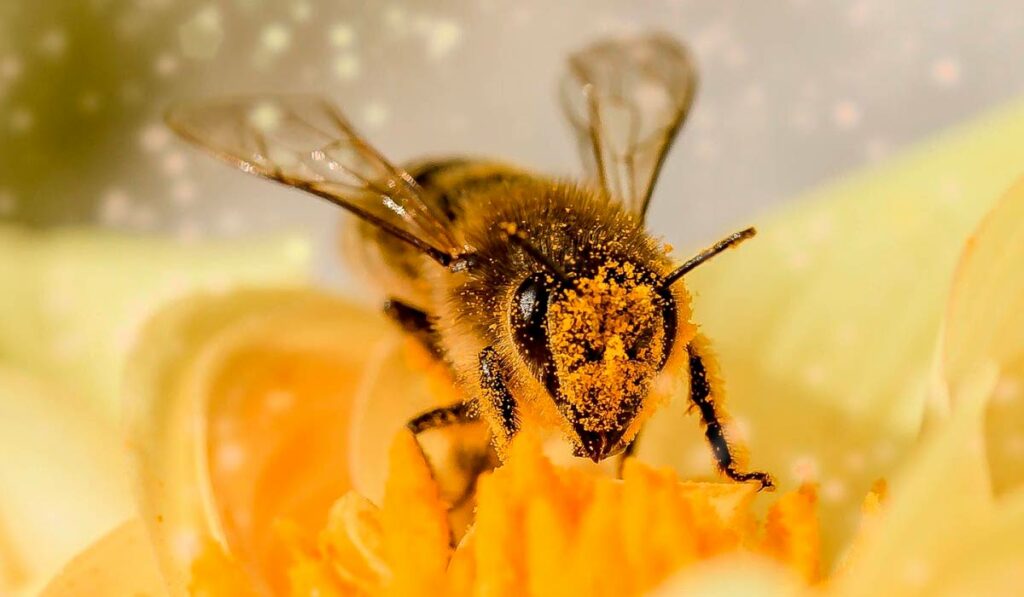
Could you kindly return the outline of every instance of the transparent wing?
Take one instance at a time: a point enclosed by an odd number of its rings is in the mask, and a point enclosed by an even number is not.
[[[655,34],[642,37],[599,42],[571,56],[561,89],[563,107],[577,137],[587,173],[595,179],[607,193],[642,218],[645,214],[660,168],[693,101],[698,80],[694,62],[685,47],[668,36]]]
[[[453,234],[448,219],[422,197],[422,190],[408,173],[390,163],[363,139],[337,109],[324,99],[313,96],[266,96],[206,101],[176,105],[167,113],[167,122],[177,133],[244,171],[258,175],[310,192],[345,208],[444,263],[464,251]]]

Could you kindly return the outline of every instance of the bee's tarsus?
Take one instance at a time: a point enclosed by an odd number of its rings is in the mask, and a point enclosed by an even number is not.
[[[762,490],[770,490],[775,486],[769,474],[762,472],[742,472],[737,469],[734,457],[723,428],[722,415],[716,408],[714,390],[705,362],[707,355],[702,355],[696,343],[692,342],[687,348],[689,355],[690,379],[690,399],[700,413],[705,429],[705,436],[712,449],[713,456],[720,471],[731,480],[738,482],[758,481]]]
[[[666,276],[662,282],[661,288],[668,288],[686,274],[728,248],[732,247],[747,239],[751,238],[756,235],[756,228],[750,227],[728,236],[702,251]]]
[[[754,472],[742,473],[732,468],[724,470],[725,475],[735,482],[756,482],[760,484],[759,491],[773,491],[775,488],[774,480],[770,474],[763,472]]]

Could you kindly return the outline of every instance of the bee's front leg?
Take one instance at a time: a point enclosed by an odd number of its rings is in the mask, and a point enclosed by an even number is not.
[[[503,437],[496,437],[499,446],[507,446],[519,429],[519,423],[516,402],[508,388],[504,379],[502,366],[497,352],[491,347],[486,347],[479,353],[479,365],[481,388],[484,394],[481,398],[482,407],[492,420],[492,431],[496,434],[500,432]]]
[[[690,398],[700,414],[705,428],[705,436],[710,445],[718,467],[727,477],[737,482],[758,481],[763,489],[770,489],[774,487],[773,481],[770,475],[764,472],[740,472],[737,468],[733,452],[726,438],[723,426],[724,415],[718,404],[721,399],[720,390],[721,385],[708,372],[707,362],[711,362],[711,355],[704,348],[708,342],[702,337],[697,337],[688,347],[690,375]]]

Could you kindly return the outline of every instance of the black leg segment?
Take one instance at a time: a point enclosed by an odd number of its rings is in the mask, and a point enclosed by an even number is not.
[[[481,385],[485,395],[480,397],[480,401],[486,401],[491,410],[496,416],[504,437],[499,438],[500,444],[505,444],[513,438],[519,429],[519,421],[517,416],[515,400],[505,383],[502,373],[500,360],[495,350],[489,346],[481,351],[479,358]]]
[[[425,412],[413,418],[407,423],[407,427],[412,433],[417,435],[429,430],[467,423],[476,419],[468,403],[459,403],[454,405],[436,408]]]
[[[388,299],[384,305],[384,314],[406,332],[415,337],[434,357],[442,357],[442,352],[438,335],[432,324],[430,315],[423,311],[394,299]]]
[[[626,446],[622,453],[618,456],[617,467],[617,478],[621,479],[623,475],[624,464],[627,459],[633,456],[638,448],[638,444],[642,430],[642,428]]]
[[[762,472],[741,472],[737,470],[733,454],[725,436],[722,421],[715,407],[715,398],[703,357],[699,353],[698,349],[692,342],[688,347],[691,391],[690,397],[694,405],[698,410],[705,428],[705,436],[711,448],[717,465],[721,472],[731,479],[738,482],[757,481],[763,490],[773,488],[774,484],[769,474]]]

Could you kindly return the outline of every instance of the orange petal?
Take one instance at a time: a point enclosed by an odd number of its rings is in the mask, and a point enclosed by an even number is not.
[[[765,550],[771,556],[795,570],[809,583],[817,581],[820,574],[820,564],[821,542],[818,518],[816,513],[817,493],[813,486],[806,485],[798,491],[785,494],[773,505],[768,514],[766,524]]]
[[[402,432],[396,438],[391,449],[390,472],[386,487],[381,519],[385,537],[383,548],[386,561],[394,574],[388,592],[395,595],[438,594],[445,587],[445,573],[451,554],[451,533],[448,522],[447,506],[442,499],[429,466],[415,437],[410,432]]]
[[[335,572],[346,583],[366,593],[379,589],[387,583],[391,574],[383,552],[383,526],[380,510],[366,499],[353,492],[349,492],[332,507],[326,528],[320,533],[319,550],[325,560],[333,563]]]
[[[277,518],[289,518],[313,534],[325,525],[330,504],[351,487],[347,464],[351,401],[363,372],[369,345],[389,338],[382,319],[350,304],[312,291],[264,290],[195,298],[172,305],[150,323],[131,361],[128,384],[134,461],[143,512],[171,585],[180,592],[186,589],[197,548],[211,540],[225,546],[257,584],[282,592],[287,586],[287,553],[273,531]]]
[[[236,559],[228,555],[220,545],[212,541],[207,541],[203,546],[198,557],[193,561],[189,586],[189,594],[195,597],[218,597],[228,595],[243,597],[248,596],[255,596],[259,594],[254,588],[250,579]]]

